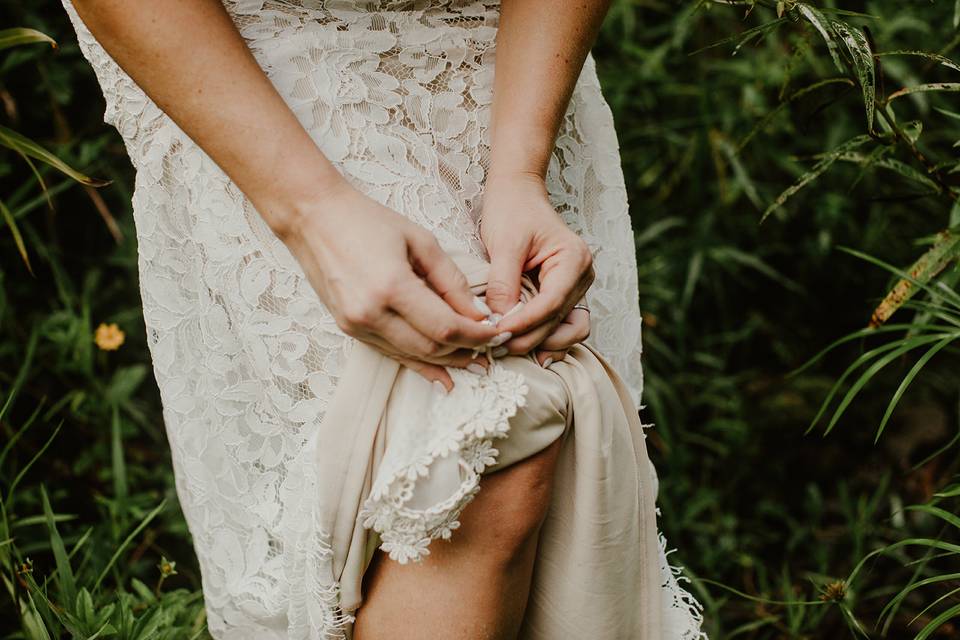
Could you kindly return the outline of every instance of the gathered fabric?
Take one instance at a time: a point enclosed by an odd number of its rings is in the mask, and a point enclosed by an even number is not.
[[[520,637],[524,640],[555,640],[580,638],[653,640],[699,637],[699,605],[680,585],[667,562],[656,525],[656,476],[646,452],[644,431],[626,386],[598,353],[584,345],[575,345],[564,359],[543,369],[532,356],[495,359],[485,374],[449,368],[455,384],[449,394],[437,390],[433,384],[370,347],[358,342],[353,348],[321,428],[321,439],[336,450],[324,452],[320,483],[325,525],[333,534],[333,580],[339,584],[341,609],[350,613],[363,604],[362,578],[377,546],[400,563],[422,560],[435,540],[455,539],[461,512],[482,488],[482,475],[511,466],[562,438],[551,500],[540,535],[528,604]],[[453,254],[475,294],[483,296],[489,264],[467,253]],[[535,293],[534,284],[525,276],[521,302]]]

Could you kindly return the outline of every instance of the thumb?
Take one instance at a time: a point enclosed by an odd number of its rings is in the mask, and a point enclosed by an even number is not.
[[[491,261],[486,293],[486,301],[491,310],[502,315],[507,313],[517,304],[520,294],[522,272],[526,257],[523,246],[512,244],[488,247]]]

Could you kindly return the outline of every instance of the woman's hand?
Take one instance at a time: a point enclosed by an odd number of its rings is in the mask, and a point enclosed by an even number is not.
[[[573,308],[583,297],[593,280],[592,256],[585,242],[566,225],[550,203],[543,178],[535,175],[519,175],[510,178],[491,177],[485,186],[480,234],[492,261],[485,299],[495,313],[506,314],[518,303],[521,273],[536,270],[538,293],[517,311],[504,317],[498,325],[500,331],[512,333],[513,338],[504,344],[510,354],[525,354],[539,348],[537,358],[542,365],[561,359],[569,348],[589,336],[589,312]]]
[[[345,333],[370,344],[429,379],[443,384],[449,391],[453,383],[444,366],[466,367],[474,363],[485,367],[485,360],[471,358],[473,348],[484,347],[502,330],[482,321],[489,310],[471,294],[467,281],[452,259],[442,250],[431,233],[341,181],[294,215],[281,235],[313,287]]]

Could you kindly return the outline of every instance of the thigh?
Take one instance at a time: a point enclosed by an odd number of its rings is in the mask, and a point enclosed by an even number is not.
[[[426,586],[432,581],[440,582],[461,572],[481,570],[485,567],[494,573],[505,573],[510,566],[532,564],[536,537],[549,507],[555,466],[562,442],[560,438],[543,450],[504,469],[493,472],[481,478],[479,494],[464,508],[460,518],[461,526],[454,531],[450,540],[434,540],[430,545],[430,552],[422,562],[402,565],[389,559],[385,552],[377,551],[363,578],[364,602],[376,597],[393,583],[411,582]]]

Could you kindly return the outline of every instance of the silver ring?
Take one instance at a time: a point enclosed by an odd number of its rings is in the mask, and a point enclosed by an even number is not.
[[[588,313],[590,313],[590,309],[584,304],[576,304],[571,308],[574,309],[581,309],[587,312]]]

